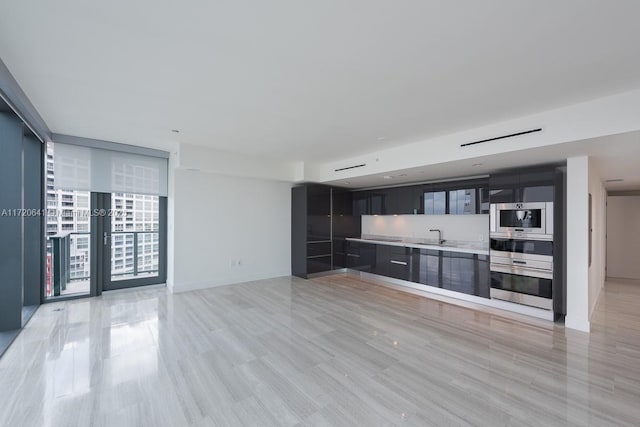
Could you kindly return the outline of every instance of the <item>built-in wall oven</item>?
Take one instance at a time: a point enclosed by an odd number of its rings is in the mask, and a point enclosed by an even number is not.
[[[553,202],[541,202],[537,203],[517,203],[495,204],[490,204],[490,220],[491,218],[490,231],[491,235],[495,237],[538,240],[553,240]]]
[[[523,304],[549,310],[553,309],[552,299],[553,265],[553,242],[545,240],[531,240],[495,237],[493,234],[490,241],[491,271],[491,287],[490,294],[492,298]]]

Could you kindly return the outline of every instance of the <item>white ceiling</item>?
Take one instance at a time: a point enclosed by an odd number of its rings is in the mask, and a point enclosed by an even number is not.
[[[0,1],[0,55],[53,132],[167,149],[176,140],[226,150],[292,160],[318,161],[338,159],[486,124],[640,87],[640,55],[638,50],[640,5],[638,0],[518,0],[449,1],[423,0],[326,0],[313,2],[292,0],[159,2],[152,0],[90,2],[83,0]]]
[[[566,164],[566,158],[578,156],[590,156],[597,172],[607,189],[613,191],[640,190],[640,131],[548,146],[438,164],[430,166],[398,170],[381,174],[370,175],[330,182],[330,184],[352,188],[368,188],[399,185],[411,183],[481,176],[505,170],[538,165]],[[622,179],[621,183],[605,181]]]

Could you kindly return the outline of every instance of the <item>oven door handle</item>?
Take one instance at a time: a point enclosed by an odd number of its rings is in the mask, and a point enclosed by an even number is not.
[[[512,266],[495,264],[491,264],[490,268],[492,272],[496,272],[500,273],[517,275],[522,276],[526,276],[545,279],[552,280],[553,278],[553,272],[549,270],[545,270],[528,267]]]

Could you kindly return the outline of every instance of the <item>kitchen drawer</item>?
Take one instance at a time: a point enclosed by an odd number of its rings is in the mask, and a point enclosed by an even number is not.
[[[332,248],[331,241],[319,241],[317,242],[307,242],[307,258],[311,257],[324,256],[332,254]]]
[[[307,274],[311,274],[328,271],[332,270],[332,259],[331,255],[322,257],[310,258],[307,259]]]
[[[412,257],[413,249],[404,247],[383,245],[377,245],[376,260],[376,266],[373,273],[404,280],[411,280],[412,262]]]

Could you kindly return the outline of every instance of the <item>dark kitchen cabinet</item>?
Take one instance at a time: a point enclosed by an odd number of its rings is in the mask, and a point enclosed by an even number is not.
[[[412,276],[411,281],[421,284],[482,297],[489,298],[490,281],[489,264],[489,256],[454,252],[450,251],[428,250],[414,250]]]
[[[553,185],[542,185],[540,186],[527,186],[521,188],[521,201],[525,203],[534,202],[548,202],[554,200],[554,195],[555,191]]]
[[[510,203],[547,202],[554,201],[555,190],[556,170],[548,167],[540,169],[538,168],[508,173],[495,174],[491,176],[489,181],[490,199],[490,203]]]
[[[513,188],[505,188],[501,189],[490,189],[490,200],[492,204],[496,204],[515,203],[519,198],[518,194],[517,189]]]
[[[307,189],[307,241],[314,241],[331,240],[331,188],[323,185],[308,185],[304,187]]]
[[[454,215],[468,215],[477,214],[478,210],[478,190],[475,188],[468,188],[464,189],[458,189],[449,191],[448,198],[449,208],[448,213]]]
[[[377,245],[376,252],[376,266],[373,273],[393,278],[410,281],[413,278],[411,273],[413,260],[413,249],[399,246],[381,245]]]
[[[307,258],[306,273],[307,275],[312,274],[324,272],[332,270],[332,258],[331,254],[325,256],[311,257]]]
[[[370,209],[369,205],[370,199],[368,191],[356,191],[352,193],[352,211],[354,216],[370,215]]]
[[[360,191],[354,192],[352,198],[353,214],[354,216],[369,215],[381,215],[385,214],[386,194],[385,190],[368,190],[366,191]]]
[[[406,186],[404,187],[399,187],[362,191],[357,191],[352,193],[352,211],[354,216],[369,215],[401,215],[422,213],[422,196],[421,187],[417,186]]]
[[[479,195],[480,199],[479,204],[479,213],[482,214],[489,214],[490,212],[490,191],[488,187],[483,187],[479,189]]]
[[[485,179],[478,179],[474,180],[440,183],[427,185],[423,187],[423,213],[429,215],[471,215],[489,212],[489,200],[488,181]]]
[[[485,255],[462,253],[442,251],[442,288],[457,292],[489,298],[490,279],[489,272],[489,257]]]
[[[441,251],[437,250],[431,250],[419,249],[414,252],[414,265],[412,281],[418,283],[429,286],[440,287],[441,281],[442,262]]]
[[[415,195],[413,186],[406,186],[404,187],[398,187],[385,189],[383,192],[384,196],[384,214],[389,215],[395,215],[412,214],[417,213],[419,206],[418,207],[419,202],[414,199]]]
[[[425,207],[424,200],[425,189],[423,185],[418,185],[416,186],[412,186],[412,204],[413,202],[412,210],[417,214],[425,214],[424,207]]]
[[[453,252],[443,252],[443,288],[458,292],[474,295],[476,294],[476,282],[475,271],[474,254],[459,253]]]
[[[447,212],[447,191],[426,191],[424,194],[424,214],[429,215],[445,215]]]
[[[369,215],[382,215],[386,214],[386,210],[385,206],[386,200],[386,192],[379,190],[373,190],[369,192]]]
[[[348,241],[343,238],[333,238],[333,268],[336,269],[347,268],[347,245]]]
[[[346,241],[346,268],[367,272],[373,272],[376,267],[376,245],[367,243],[350,241]]]
[[[520,187],[529,187],[544,186],[553,185],[555,181],[555,167],[550,168],[534,169],[527,169],[519,173],[519,177]]]
[[[299,277],[305,278],[310,274],[332,270],[332,239],[331,198],[332,190],[330,186],[309,184],[292,188],[291,213],[292,218],[291,241],[291,260],[292,274]]]
[[[485,298],[490,298],[490,259],[489,255],[476,255],[477,262],[475,266],[476,270],[476,278],[477,286],[475,295]]]
[[[332,230],[333,252],[333,269],[346,268],[346,237],[359,237],[361,232],[361,216],[353,216],[353,192],[346,189],[338,188],[333,187],[332,190]]]

